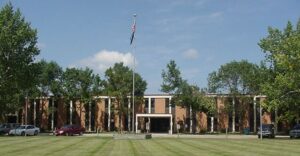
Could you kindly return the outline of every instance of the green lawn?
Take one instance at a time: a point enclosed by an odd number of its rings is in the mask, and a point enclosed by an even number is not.
[[[68,137],[42,136],[35,136],[31,137],[0,137],[0,156],[18,155],[27,156],[43,155],[74,156],[82,156],[101,155],[105,156],[114,155],[139,155],[144,156],[151,155],[155,156],[162,155],[160,156],[171,155],[187,156],[200,155],[226,155],[230,156],[235,155],[247,155],[251,156],[256,155],[268,155],[272,156],[277,155],[300,155],[300,139],[295,140],[283,139],[265,139],[261,141],[257,139],[189,139],[163,138],[155,138],[148,140],[115,140],[111,138],[103,137],[78,137],[80,136]]]

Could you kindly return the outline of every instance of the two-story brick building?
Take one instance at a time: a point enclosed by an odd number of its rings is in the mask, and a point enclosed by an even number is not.
[[[123,130],[130,131],[134,128],[138,133],[146,132],[148,127],[150,133],[192,132],[197,133],[221,131],[225,132],[226,128],[230,132],[241,132],[246,128],[250,129],[253,133],[260,122],[259,115],[259,102],[265,98],[257,98],[253,102],[253,96],[247,95],[236,98],[234,106],[232,105],[233,99],[230,95],[208,94],[207,96],[214,99],[216,104],[217,112],[210,115],[200,111],[194,116],[190,118],[190,109],[172,104],[172,95],[164,94],[149,94],[144,96],[144,101],[135,103],[135,114],[133,119],[132,110],[132,105],[129,100],[124,106],[125,111],[121,125]],[[62,99],[42,98],[28,99],[19,115],[19,122],[37,125],[43,130],[52,130],[66,124],[78,124],[86,128],[87,131],[95,132],[96,131],[114,131],[119,129],[118,109],[114,98],[106,96],[99,96],[94,98],[92,102],[84,104],[78,100],[66,101]],[[273,119],[270,113],[263,111],[262,123],[271,123]]]

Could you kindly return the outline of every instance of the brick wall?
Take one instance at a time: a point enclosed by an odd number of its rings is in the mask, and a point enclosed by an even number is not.
[[[207,130],[207,115],[203,112],[198,112],[196,115],[196,120],[197,118],[196,123],[196,133],[202,132],[206,132]]]
[[[67,115],[65,106],[64,101],[65,100],[61,99],[58,101],[57,112],[57,123],[56,128],[59,128],[68,123],[66,123],[67,119],[66,121]]]
[[[41,124],[40,122],[40,128],[44,130],[47,130],[48,128],[48,121],[49,105],[49,99],[43,99],[43,98],[39,100],[39,108],[38,112],[39,111],[41,116],[40,117],[41,121],[40,119]]]
[[[223,130],[227,128],[228,128],[228,124],[229,120],[227,112],[225,110],[225,102],[226,98],[220,97],[218,97],[217,100],[217,105],[218,117],[217,121],[218,119],[218,130]]]
[[[175,121],[177,122],[172,124],[177,124],[179,122],[185,123],[186,119],[187,118],[188,118],[187,114],[188,116],[186,109],[181,107],[182,106],[175,106]]]
[[[165,113],[165,98],[155,98],[155,112],[153,113]]]
[[[97,130],[103,131],[103,130],[105,126],[104,123],[105,123],[104,119],[105,121],[105,99],[100,99],[96,101],[95,112],[96,110],[95,115],[95,126]]]
[[[85,124],[85,115],[86,111],[83,103],[80,102],[80,100],[76,100],[78,101],[75,101],[75,112],[73,113],[77,114],[75,116],[75,124],[79,125],[85,128],[87,128]]]

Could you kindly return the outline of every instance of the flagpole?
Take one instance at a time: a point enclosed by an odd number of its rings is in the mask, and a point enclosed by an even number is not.
[[[135,56],[134,56],[136,48],[135,42],[132,42],[133,52],[133,72],[132,77],[133,77],[132,81],[133,81],[132,89],[133,87],[132,92],[132,107],[133,105],[132,110],[132,122],[133,120],[132,129],[133,133],[136,133],[135,128]],[[134,30],[132,31],[135,31],[136,17],[138,15],[134,14],[133,16],[134,22],[133,28]]]

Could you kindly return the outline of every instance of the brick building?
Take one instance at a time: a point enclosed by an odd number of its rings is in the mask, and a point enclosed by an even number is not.
[[[164,94],[152,94],[150,95],[145,95],[143,102],[135,102],[135,118],[132,118],[132,106],[129,99],[124,106],[125,112],[122,119],[122,129],[126,131],[131,131],[134,127],[139,133],[146,132],[149,127],[149,132],[154,133],[190,132],[196,133],[213,132],[225,132],[226,128],[230,132],[242,132],[246,128],[252,132],[256,132],[256,127],[260,124],[259,113],[259,103],[265,98],[257,98],[253,102],[253,96],[247,95],[233,99],[230,95],[208,94],[207,96],[215,100],[217,111],[213,116],[200,111],[193,116],[190,116],[190,109],[175,105],[171,103],[172,99],[172,95]],[[114,131],[119,129],[118,108],[115,99],[107,96],[99,96],[94,98],[92,102],[84,104],[78,100],[68,101],[61,99],[44,98],[28,99],[22,110],[19,114],[20,118],[18,119],[20,123],[34,124],[43,130],[48,131],[52,130],[66,124],[77,124],[85,127],[87,131],[95,132],[96,131]],[[275,120],[270,113],[263,111],[262,123],[270,123]]]

